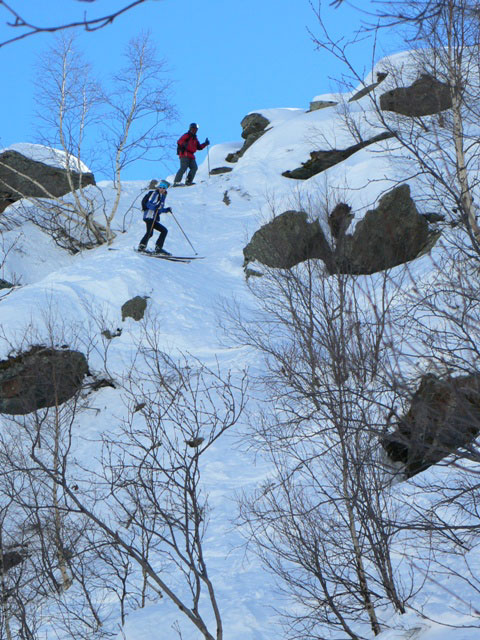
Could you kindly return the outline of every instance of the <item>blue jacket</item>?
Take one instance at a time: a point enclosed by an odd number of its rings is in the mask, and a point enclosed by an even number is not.
[[[142,201],[143,217],[144,221],[150,220],[162,213],[171,211],[171,209],[164,207],[166,197],[166,193],[161,194],[156,190],[152,190],[146,194]]]

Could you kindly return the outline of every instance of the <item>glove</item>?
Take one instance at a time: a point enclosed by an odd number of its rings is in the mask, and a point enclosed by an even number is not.
[[[208,146],[209,144],[210,146],[210,142],[208,138],[207,137],[204,143],[204,144]]]
[[[172,209],[169,207],[165,209],[165,213],[172,213]]]

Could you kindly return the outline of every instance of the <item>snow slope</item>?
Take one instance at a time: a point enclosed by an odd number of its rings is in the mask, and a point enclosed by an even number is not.
[[[127,366],[132,349],[141,336],[141,324],[129,318],[122,322],[121,305],[133,296],[148,296],[148,316],[158,319],[160,343],[167,352],[185,351],[212,365],[218,361],[223,369],[262,366],[251,351],[230,347],[218,325],[218,309],[223,299],[235,299],[241,307],[251,303],[244,279],[242,249],[255,230],[266,220],[308,197],[320,202],[322,194],[353,202],[357,220],[396,181],[400,172],[378,154],[381,144],[364,149],[342,164],[304,182],[283,178],[281,173],[306,161],[312,148],[346,147],[354,141],[334,107],[309,113],[302,109],[260,109],[273,125],[232,168],[231,172],[209,177],[207,160],[199,169],[195,187],[169,190],[167,205],[172,207],[177,221],[163,214],[161,222],[170,229],[165,248],[175,254],[189,255],[192,251],[176,221],[187,235],[198,254],[206,258],[185,265],[147,258],[132,251],[145,231],[138,203],[150,181],[125,183],[114,226],[117,236],[111,247],[104,246],[72,256],[62,251],[32,223],[20,223],[2,234],[0,277],[18,285],[0,300],[1,325],[0,358],[4,358],[23,341],[33,323],[39,342],[46,336],[51,319],[60,320],[66,334],[87,342],[102,329],[123,330],[109,345],[109,370],[120,376]],[[224,622],[225,640],[272,640],[283,636],[274,609],[278,599],[272,577],[264,571],[255,557],[245,553],[240,535],[233,525],[236,493],[261,483],[268,472],[267,465],[240,446],[238,435],[232,432],[219,441],[211,450],[205,472],[205,486],[210,495],[212,514],[206,544],[211,576],[218,590]],[[480,637],[479,629],[456,628],[466,620],[466,613],[458,613],[449,591],[434,583],[427,585],[421,606],[437,623],[412,612],[391,622],[393,628],[378,636],[382,640],[472,640]],[[130,614],[124,631],[126,640],[166,640],[174,635],[170,627],[178,618],[185,640],[197,640],[200,634],[179,616],[174,606],[165,598],[161,602]],[[99,415],[81,417],[82,433],[92,438],[115,422],[120,410],[115,389],[102,389],[95,398]],[[225,155],[241,147],[241,142],[216,145],[210,150],[210,169],[227,165]],[[89,362],[91,369],[101,372],[104,365],[100,351],[92,350]],[[112,196],[109,183],[98,185],[107,199]],[[418,273],[429,268],[430,262],[426,259],[417,262]],[[14,205],[5,214],[15,220]],[[369,125],[372,136],[380,131]],[[440,626],[438,620],[454,626]],[[40,148],[38,158],[45,157]]]

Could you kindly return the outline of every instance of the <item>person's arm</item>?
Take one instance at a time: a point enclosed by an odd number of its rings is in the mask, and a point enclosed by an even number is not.
[[[171,211],[172,211],[170,207],[165,207],[166,194],[164,194],[161,198],[159,202],[158,214],[159,213],[171,213]]]

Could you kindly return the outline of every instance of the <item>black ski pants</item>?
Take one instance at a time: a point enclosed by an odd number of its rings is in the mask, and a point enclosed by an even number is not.
[[[180,167],[174,179],[174,183],[178,183],[182,181],[182,178],[186,170],[189,169],[186,180],[187,185],[193,181],[198,168],[195,158],[185,157],[180,157]]]
[[[152,237],[154,230],[161,232],[158,238],[157,237],[156,246],[157,249],[162,249],[168,232],[167,228],[158,222],[157,219],[154,218],[150,220],[145,220],[146,228],[146,232],[142,239],[141,238],[140,244],[146,247],[150,238]]]

